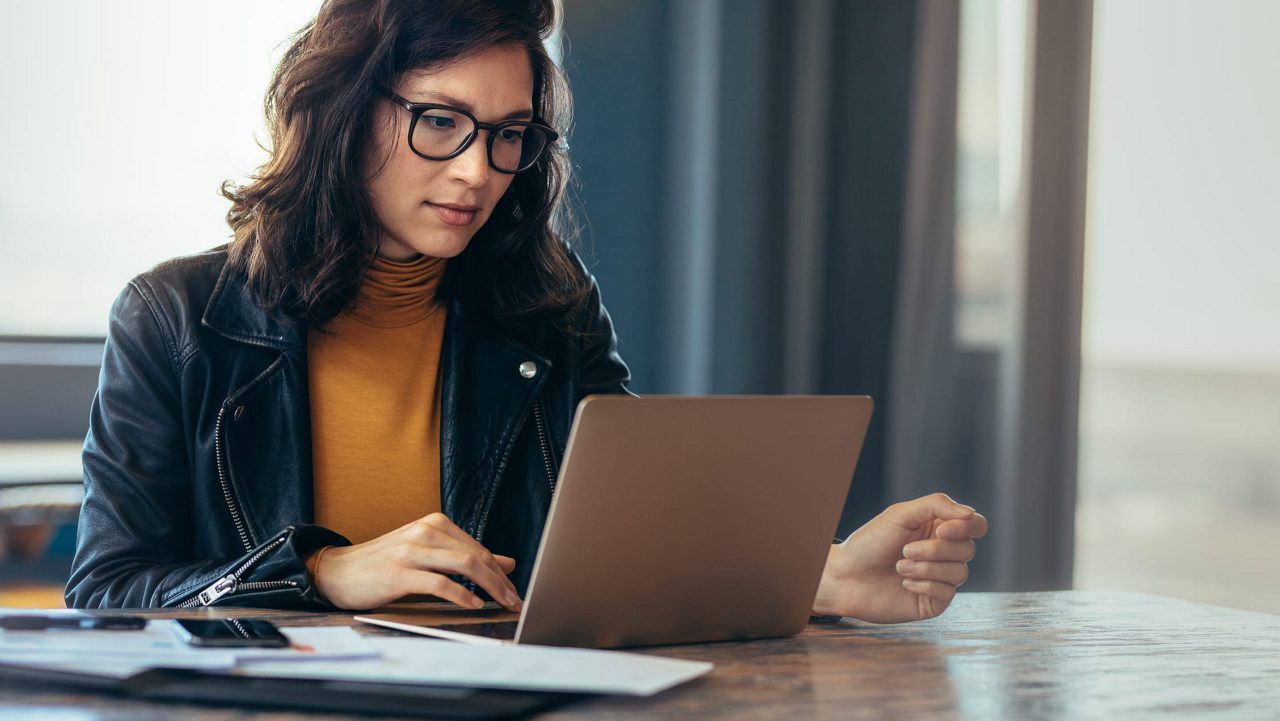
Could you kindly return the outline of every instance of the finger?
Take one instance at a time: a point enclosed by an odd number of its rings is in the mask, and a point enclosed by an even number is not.
[[[496,554],[492,554],[493,557],[497,562],[500,568],[504,574],[508,574],[512,572],[516,566],[516,562],[514,558],[508,556]]]
[[[492,596],[500,602],[507,595],[516,596],[516,589],[506,574],[514,569],[514,559],[507,558],[504,569],[504,563],[477,543],[467,543],[438,531],[413,534],[407,542],[406,556],[403,560],[407,565],[417,568],[429,568],[424,565],[423,555],[438,551],[454,553],[464,557],[474,558],[477,562],[484,565],[496,577],[501,579],[504,593]]]
[[[935,531],[935,535],[939,538],[953,540],[974,539],[984,537],[988,530],[987,520],[980,514],[975,513],[971,518],[960,520],[948,520],[938,526]]]
[[[944,493],[935,493],[930,495],[913,500],[895,504],[886,509],[885,514],[892,520],[906,527],[916,528],[937,519],[947,520],[956,519],[968,519],[977,513],[973,508],[956,502]]]
[[[480,557],[461,551],[432,548],[422,548],[414,566],[423,570],[461,575],[473,581],[486,591],[495,600],[512,611],[520,610],[521,602],[509,580]]]
[[[411,537],[417,544],[429,547],[442,547],[477,556],[484,560],[497,574],[503,577],[507,593],[514,596],[516,592],[514,585],[504,576],[514,570],[515,560],[509,557],[503,557],[506,561],[500,561],[482,545],[441,513],[433,513],[412,523],[407,527]]]
[[[903,554],[906,559],[925,561],[951,561],[966,562],[972,559],[976,552],[976,544],[971,540],[956,540],[931,539],[907,544],[903,550]]]
[[[914,593],[929,597],[940,603],[943,608],[950,604],[957,592],[955,587],[938,581],[915,579],[903,579],[902,584],[905,589]]]
[[[970,571],[964,562],[933,562],[904,559],[899,561],[896,566],[898,573],[907,578],[929,581],[938,581],[959,588],[967,579]]]
[[[405,595],[414,594],[429,594],[445,599],[465,608],[478,609],[483,606],[483,601],[461,585],[440,574],[427,571],[410,570],[404,573]]]

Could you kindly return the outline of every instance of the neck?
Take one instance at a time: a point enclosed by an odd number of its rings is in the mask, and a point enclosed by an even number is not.
[[[378,257],[394,261],[401,262],[409,261],[422,255],[410,247],[402,243],[384,238],[379,241],[376,253]]]

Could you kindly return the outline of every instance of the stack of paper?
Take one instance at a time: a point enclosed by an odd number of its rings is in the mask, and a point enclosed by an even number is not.
[[[712,664],[620,652],[533,646],[478,646],[424,638],[367,637],[348,626],[281,629],[293,644],[290,648],[224,649],[192,648],[173,634],[171,620],[153,620],[141,631],[72,630],[0,631],[0,663],[122,679],[152,668],[186,668],[257,677],[318,679],[546,691],[649,696],[710,672]]]
[[[147,668],[228,669],[241,664],[259,661],[289,662],[329,660],[375,659],[381,652],[351,627],[327,627],[282,629],[292,644],[290,648],[206,649],[189,646],[176,637],[169,620],[153,620],[141,631],[76,630],[54,629],[42,631],[0,631],[0,657],[5,663],[54,667],[121,678]]]
[[[492,688],[649,696],[693,679],[712,670],[714,664],[611,651],[520,645],[505,646],[471,645],[434,639],[369,637],[369,641],[381,652],[380,658],[354,663],[317,662],[305,664],[257,662],[236,668],[234,674],[288,678],[316,678]]]

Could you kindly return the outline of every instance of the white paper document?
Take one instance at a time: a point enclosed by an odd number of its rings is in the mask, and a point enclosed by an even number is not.
[[[192,647],[177,638],[169,620],[151,620],[144,630],[126,631],[54,629],[42,631],[0,631],[0,658],[4,662],[74,669],[167,667],[207,669],[228,668],[237,664],[259,660],[290,663],[375,658],[380,652],[352,627],[281,628],[293,645],[287,648],[210,649]]]
[[[611,651],[535,646],[479,646],[427,639],[369,637],[367,641],[381,652],[381,657],[353,663],[318,661],[307,663],[252,662],[237,666],[231,673],[243,675],[460,686],[490,688],[650,696],[710,672],[714,664]]]
[[[168,654],[151,657],[119,655],[113,656],[88,656],[70,653],[40,653],[5,655],[0,651],[0,663],[32,668],[40,668],[105,678],[124,679],[153,668],[174,668],[209,671],[224,671],[235,666],[236,660],[232,654],[215,652],[207,654]]]

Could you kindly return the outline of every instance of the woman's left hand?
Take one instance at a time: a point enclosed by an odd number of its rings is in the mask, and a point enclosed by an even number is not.
[[[894,504],[867,523],[842,543],[831,547],[813,607],[815,615],[839,615],[876,623],[897,623],[932,618],[942,613],[954,598],[957,588],[968,579],[967,561],[973,558],[975,550],[974,540],[987,534],[987,520],[973,508],[957,503],[941,492],[915,500]]]

